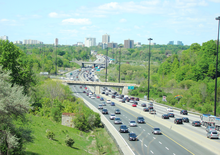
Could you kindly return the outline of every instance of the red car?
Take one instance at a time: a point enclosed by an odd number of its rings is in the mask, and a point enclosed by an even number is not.
[[[95,97],[99,99],[100,99],[100,96]]]
[[[137,105],[136,104],[132,104],[132,107],[136,107]]]
[[[84,88],[87,89],[87,87]]]
[[[79,87],[82,88],[82,86]]]

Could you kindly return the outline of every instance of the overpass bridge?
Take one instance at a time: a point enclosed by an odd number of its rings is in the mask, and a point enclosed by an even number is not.
[[[62,82],[67,84],[70,85],[79,85],[94,86],[95,88],[95,92],[96,94],[100,94],[100,87],[111,87],[122,88],[123,90],[122,89],[122,94],[127,95],[128,93],[128,86],[134,86],[138,87],[141,85],[134,84],[124,83],[120,83],[104,82],[98,82],[84,81],[80,81],[66,80],[62,80]]]
[[[85,66],[85,64],[91,64],[95,67],[98,65],[105,65],[105,62],[91,62],[77,61],[71,61],[69,62],[74,62],[80,65],[80,67],[81,65],[83,69]]]

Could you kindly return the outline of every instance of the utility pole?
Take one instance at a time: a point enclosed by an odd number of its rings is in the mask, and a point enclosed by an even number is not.
[[[148,68],[148,101],[149,99],[149,95],[150,91],[149,93],[150,81],[150,48],[151,40],[154,40],[151,38],[147,39],[149,40],[149,59],[148,63],[149,61]]]
[[[107,46],[106,57],[106,71],[105,82],[107,82],[107,62],[108,52],[108,48]]]

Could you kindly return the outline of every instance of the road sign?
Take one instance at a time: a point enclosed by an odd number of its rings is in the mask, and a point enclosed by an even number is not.
[[[134,86],[128,86],[128,89],[134,89]]]
[[[147,100],[147,96],[144,96],[144,100]]]
[[[98,71],[100,71],[100,69],[95,70]]]

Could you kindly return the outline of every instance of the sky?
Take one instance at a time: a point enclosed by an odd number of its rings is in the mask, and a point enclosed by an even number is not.
[[[35,1],[25,0],[0,0],[0,36],[8,36],[10,41],[29,39],[42,41],[45,44],[53,44],[55,38],[59,38],[59,44],[64,45],[70,45],[75,44],[78,42],[85,42],[85,38],[88,37],[96,38],[96,44],[102,41],[102,35],[106,34],[110,35],[110,42],[123,43],[125,39],[130,39],[145,45],[149,43],[148,38],[153,38],[152,42],[158,44],[166,44],[170,41],[174,41],[174,45],[178,41],[182,41],[184,45],[190,45],[193,43],[197,43],[201,44],[210,40],[217,40],[218,26],[218,22],[215,18],[220,16],[220,0],[151,0],[141,1],[137,0],[133,1],[123,0],[118,1],[102,0],[65,0],[61,1],[55,0],[39,0]]]

